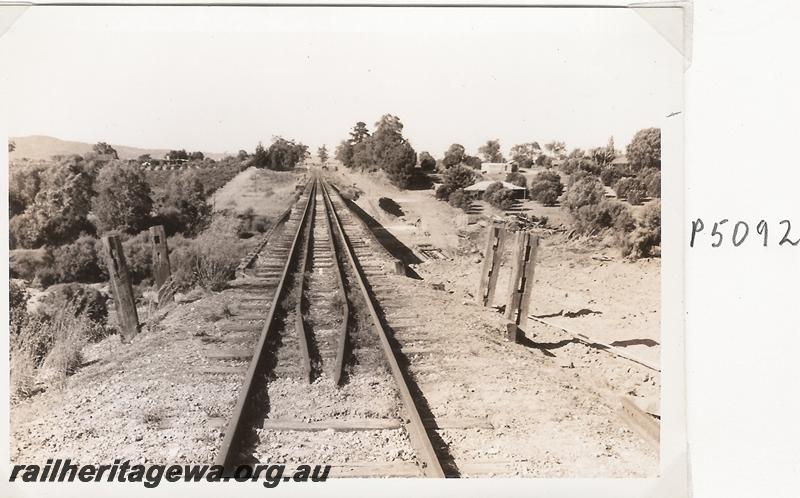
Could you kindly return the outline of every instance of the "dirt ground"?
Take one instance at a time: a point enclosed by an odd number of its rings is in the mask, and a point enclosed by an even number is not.
[[[587,239],[569,239],[566,235],[542,233],[538,252],[530,313],[574,332],[581,333],[601,342],[625,349],[629,353],[656,365],[660,364],[660,259],[652,258],[630,262],[621,257],[618,250]],[[442,249],[449,258],[444,260],[429,261],[416,271],[443,282],[448,289],[455,289],[468,300],[474,300],[478,290],[488,217],[501,215],[498,211],[486,205],[482,220],[472,224],[464,212],[435,199],[430,190],[401,191],[375,178],[339,168],[342,184],[356,184],[365,193],[355,202],[408,247],[413,249],[426,244]],[[545,207],[534,200],[522,204],[523,212],[537,216],[548,216],[550,226],[563,227],[568,218],[560,207]],[[502,305],[507,298],[510,263],[505,259],[497,286],[496,305]],[[380,197],[389,197],[399,204],[405,216],[395,217],[377,206]],[[508,243],[506,253],[510,257],[511,249]]]
[[[557,326],[530,322],[519,345],[504,340],[505,320],[497,310],[479,306],[475,299],[487,224],[434,199],[432,191],[402,192],[364,175],[348,174],[340,183],[357,185],[364,193],[356,204],[416,254],[424,243],[442,250],[445,259],[421,259],[410,267],[420,278],[387,275],[386,280],[421,332],[396,330],[396,337],[407,354],[410,372],[436,420],[461,420],[437,431],[463,476],[482,475],[545,477],[644,477],[658,474],[658,452],[619,419],[617,396],[628,395],[652,404],[659,398],[660,373],[575,341],[557,327],[584,334],[657,362],[659,349],[659,260],[624,261],[611,249],[556,233],[543,238],[538,255],[531,313]],[[83,462],[106,462],[118,457],[136,462],[212,462],[221,441],[221,430],[234,405],[247,362],[230,362],[231,372],[223,375],[207,374],[208,356],[224,338],[224,310],[236,309],[236,294],[225,290],[190,303],[175,304],[165,309],[159,325],[139,335],[130,345],[121,345],[116,335],[86,349],[84,366],[60,389],[52,389],[11,407],[12,462],[30,463],[60,456]],[[379,207],[379,197],[391,197],[405,213],[393,217]],[[217,203],[236,202],[236,209],[244,208],[231,185],[224,187]],[[480,418],[488,424],[463,424],[464,417]],[[505,294],[503,276],[509,269],[502,269],[498,300]],[[241,349],[251,348],[254,338],[242,337]],[[248,183],[244,174],[233,181]],[[259,205],[255,196],[246,202]]]

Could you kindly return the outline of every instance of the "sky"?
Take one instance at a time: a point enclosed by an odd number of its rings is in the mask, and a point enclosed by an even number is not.
[[[440,157],[451,143],[461,143],[473,154],[487,139],[499,139],[506,154],[512,144],[561,140],[570,148],[604,145],[612,135],[620,148],[641,128],[659,126],[668,113],[682,110],[682,57],[663,37],[631,9],[246,8],[32,7],[22,14],[0,40],[4,126],[9,136],[49,135],[68,140],[109,143],[148,148],[181,148],[211,152],[252,151],[258,141],[269,143],[275,134],[301,141],[314,149],[324,143],[332,150],[358,120],[371,127],[385,113],[397,114],[404,124],[404,134],[418,151],[427,150]]]

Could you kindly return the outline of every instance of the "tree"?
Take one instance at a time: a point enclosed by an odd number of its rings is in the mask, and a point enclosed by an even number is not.
[[[565,157],[566,153],[566,147],[564,142],[557,141],[553,141],[545,144],[545,150],[547,150],[553,158],[557,158],[560,159]]]
[[[293,169],[299,163],[305,159],[308,147],[292,140],[288,140],[279,136],[273,137],[273,142],[267,151],[266,168],[273,170],[285,171]]]
[[[443,183],[450,193],[451,192],[468,187],[474,184],[475,178],[474,170],[464,165],[457,165],[446,170],[443,176]]]
[[[150,154],[143,154],[139,156],[138,157],[137,159],[140,163],[149,162],[153,159],[152,158]]]
[[[478,150],[479,154],[483,156],[483,158],[486,162],[499,163],[506,162],[501,152],[501,148],[499,140],[495,139],[496,140],[488,140],[485,145],[481,146]]]
[[[350,168],[354,167],[353,160],[353,146],[347,140],[342,140],[336,149],[335,154],[335,158],[341,162],[345,167]]]
[[[8,152],[9,154],[15,151],[16,147],[16,145],[14,141],[9,141],[8,144]]]
[[[638,171],[647,168],[661,168],[661,133],[659,128],[647,128],[637,132],[627,147],[627,156],[631,166],[634,171]]]
[[[350,133],[349,144],[354,145],[360,143],[367,139],[370,135],[366,125],[364,122],[358,121]]]
[[[104,142],[99,142],[94,145],[92,149],[96,154],[101,155],[105,155],[113,157],[115,159],[119,159],[117,151],[113,147],[108,144]]]
[[[461,144],[453,143],[444,154],[442,161],[442,163],[445,169],[449,168],[456,165],[461,164],[464,160],[466,156],[465,149]]]
[[[536,160],[541,154],[541,149],[538,143],[534,142],[530,143],[525,143],[516,145],[511,148],[511,161],[519,168],[530,168],[535,164]]]
[[[415,165],[417,160],[416,153],[408,141],[402,134],[403,124],[397,116],[386,114],[375,124],[376,128],[374,133],[370,140],[371,152],[377,167],[385,171],[392,183],[400,188],[408,188],[415,173]]]
[[[169,234],[180,232],[187,236],[193,236],[199,233],[206,225],[211,214],[211,206],[207,203],[205,188],[196,170],[186,170],[171,176],[161,197],[158,202],[158,216]]]
[[[328,157],[328,151],[325,145],[323,144],[322,146],[318,148],[317,154],[320,160],[320,161],[323,165],[327,163]]]
[[[205,157],[204,153],[200,151],[196,151],[189,154],[188,159],[193,160],[203,160]]]
[[[601,147],[595,148],[590,151],[590,155],[601,168],[610,165],[616,157],[616,152],[613,137],[610,137],[609,141],[606,147]]]
[[[247,151],[243,149],[242,149],[238,151],[237,157],[240,161],[244,161],[248,159],[249,155]]]
[[[434,171],[436,166],[436,160],[426,151],[424,151],[419,154],[419,160],[420,168],[424,171]]]
[[[185,149],[179,150],[170,150],[165,156],[168,161],[188,160],[189,156]]]
[[[115,162],[107,166],[100,171],[95,186],[97,194],[92,201],[92,208],[97,221],[96,225],[100,233],[113,230],[117,230],[128,233],[135,233],[144,229],[148,226],[153,205],[150,187],[142,170],[128,163]]]
[[[10,216],[21,214],[30,205],[34,202],[37,194],[42,187],[43,180],[47,167],[46,165],[28,165],[11,168],[9,172],[9,185],[8,189],[9,201],[9,212]]]
[[[252,163],[254,167],[261,168],[266,168],[268,163],[268,154],[266,150],[263,146],[261,142],[259,142],[256,147],[253,156]]]
[[[51,245],[59,245],[73,241],[83,232],[93,233],[93,227],[87,218],[91,205],[93,193],[91,175],[84,170],[83,158],[79,156],[71,156],[50,167],[42,173],[41,186],[32,204],[28,206],[22,214],[15,216],[11,225],[11,231],[16,243],[22,247],[37,248],[44,244]]]

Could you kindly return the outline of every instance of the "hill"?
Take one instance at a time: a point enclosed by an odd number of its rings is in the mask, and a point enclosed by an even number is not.
[[[55,155],[84,154],[91,151],[93,144],[74,141],[66,141],[54,137],[34,135],[21,137],[9,137],[16,145],[15,151],[10,154],[10,160],[26,158],[34,160],[47,159]],[[148,149],[112,144],[121,159],[135,159],[144,154],[149,154],[154,158],[163,158],[170,149]],[[203,152],[206,156],[216,160],[223,158],[226,154]]]

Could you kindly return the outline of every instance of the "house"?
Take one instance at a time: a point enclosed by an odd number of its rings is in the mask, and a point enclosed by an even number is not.
[[[486,180],[487,181],[478,182],[468,187],[464,188],[465,192],[473,193],[473,195],[480,196],[485,192],[490,185],[498,182]],[[503,181],[502,184],[505,189],[512,190],[517,198],[525,198],[527,190],[525,187],[521,187],[508,182]]]
[[[612,162],[613,165],[626,166],[628,166],[630,163],[626,155],[622,155],[615,157],[615,158]]]
[[[500,163],[482,162],[481,165],[481,172],[488,174],[510,172],[512,168],[510,163]]]

